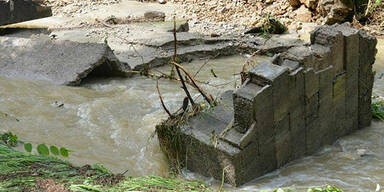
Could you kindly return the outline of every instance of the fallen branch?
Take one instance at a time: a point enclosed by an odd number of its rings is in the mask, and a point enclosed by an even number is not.
[[[214,104],[213,103],[213,99],[212,99],[213,97],[212,96],[208,97],[204,91],[197,85],[196,81],[184,68],[184,67],[179,64],[175,62],[171,62],[174,66],[175,64],[176,69],[181,69],[186,75],[192,83],[193,85],[199,92],[210,105]]]
[[[156,86],[159,97],[160,100],[163,108],[169,116],[171,118],[173,118],[173,116],[170,112],[165,105],[161,94],[159,88],[158,83],[158,79],[156,82]]]
[[[178,66],[176,66],[176,70],[178,75],[180,79],[182,84],[182,88],[183,88],[187,96],[190,101],[191,105],[194,106],[195,104],[195,103],[187,88],[184,80],[181,74],[180,70]],[[174,26],[173,30],[174,42],[174,51],[173,62],[171,63],[176,63],[177,53],[177,44],[176,27],[176,19],[174,15]]]

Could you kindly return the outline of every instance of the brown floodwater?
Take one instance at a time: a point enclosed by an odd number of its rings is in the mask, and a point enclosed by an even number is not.
[[[28,81],[0,78],[0,132],[11,131],[19,136],[20,140],[37,144],[43,143],[66,147],[73,150],[68,160],[78,165],[101,163],[117,174],[128,170],[128,174],[133,176],[154,175],[168,175],[168,166],[158,144],[157,137],[152,137],[156,125],[167,117],[160,104],[156,88],[156,81],[145,77],[137,76],[128,79],[121,79],[117,78],[86,81],[82,87],[55,86],[48,83],[35,81]],[[214,87],[203,84],[202,87],[214,95],[218,95],[222,92],[231,89],[240,84],[238,75],[247,59],[245,56],[233,56],[211,60],[197,73],[197,79],[219,87]],[[159,85],[164,101],[172,112],[181,107],[184,96],[178,81],[160,80]],[[197,59],[185,65],[185,68],[194,73],[208,60],[205,59]],[[153,70],[154,74],[160,71],[169,73],[170,67],[165,66]],[[193,91],[193,96],[199,99],[197,93]],[[213,77],[212,70],[217,77]],[[262,60],[267,58],[258,58]]]
[[[112,78],[86,81],[82,87],[55,86],[45,82],[19,80],[0,78],[0,132],[11,131],[19,136],[20,140],[37,144],[43,143],[66,147],[73,150],[68,160],[77,165],[100,163],[117,174],[128,170],[127,174],[132,176],[155,175],[167,176],[169,170],[166,160],[159,147],[157,137],[152,137],[155,125],[167,117],[160,104],[155,86],[155,80],[137,76],[128,79]],[[317,154],[294,161],[283,168],[255,180],[237,189],[227,187],[231,190],[246,191],[256,191],[278,187],[291,187],[300,190],[312,186],[335,185],[349,191],[375,191],[377,184],[384,185],[384,122],[373,122],[371,126],[338,140],[334,145],[325,147]],[[197,79],[221,86],[217,87],[202,85],[204,89],[216,95],[239,85],[239,73],[243,64],[247,59],[243,56],[232,56],[210,60],[198,75]],[[180,107],[184,96],[179,83],[167,80],[160,80],[159,85],[165,102],[171,111],[175,111]],[[375,95],[384,96],[384,40],[380,40],[378,46],[379,50],[374,68],[377,72],[374,90]],[[196,72],[205,61],[198,59],[184,65],[191,71]],[[185,171],[185,177],[204,179],[209,183],[217,187],[220,182]],[[171,69],[168,67],[160,67],[155,70],[166,72]],[[366,152],[363,157],[358,154],[362,151]],[[258,62],[267,58],[257,58]],[[197,93],[193,92],[194,97],[198,97]],[[212,70],[217,77],[213,77]]]

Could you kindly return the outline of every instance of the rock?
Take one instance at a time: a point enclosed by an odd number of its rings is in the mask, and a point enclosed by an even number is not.
[[[299,1],[303,4],[308,8],[312,10],[315,10],[317,6],[318,2],[318,0],[301,0]]]
[[[52,11],[49,7],[41,6],[34,2],[28,1],[23,1],[17,0],[19,1],[0,0],[0,25],[2,25],[21,22],[24,21],[36,19],[46,17],[48,17],[52,15]],[[10,3],[13,2],[13,4]]]
[[[357,151],[356,151],[358,156],[362,157],[373,156],[374,156],[374,154],[368,150],[366,149],[357,149]]]
[[[214,32],[213,33],[212,32],[210,36],[213,37],[219,37],[220,35]]]
[[[41,80],[48,81],[54,84],[63,85],[79,85],[83,79],[91,75],[98,76],[129,76],[130,68],[127,64],[119,62],[111,50],[106,44],[90,43],[80,43],[68,41],[62,41],[58,40],[52,41],[48,39],[32,39],[9,37],[0,37],[0,70],[0,76],[12,78],[16,78],[32,80]]]
[[[288,0],[289,4],[293,7],[299,7],[301,4],[300,0]]]
[[[164,12],[156,11],[148,11],[144,13],[144,17],[146,20],[157,21],[165,21],[165,14]]]
[[[340,0],[320,0],[318,4],[317,10],[320,14],[321,16],[325,17],[325,24],[329,24],[340,23],[345,22],[347,18],[351,17],[351,14],[353,14],[353,4],[351,1],[347,0],[342,1]]]
[[[189,30],[189,25],[188,21],[177,21],[176,24],[176,32],[188,32]],[[172,21],[172,25],[168,31],[169,32],[173,32],[173,23]]]
[[[244,34],[261,33],[280,34],[284,33],[287,29],[285,25],[280,22],[280,21],[273,17],[265,17],[261,19],[260,19],[255,27],[252,28],[246,31]]]
[[[298,21],[305,22],[310,22],[312,18],[312,14],[311,11],[306,8],[305,5],[302,5],[300,8],[294,11],[296,13],[296,17]]]

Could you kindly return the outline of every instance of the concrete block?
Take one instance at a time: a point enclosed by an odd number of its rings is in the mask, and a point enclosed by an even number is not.
[[[359,33],[360,37],[359,46],[360,44],[359,51],[360,55],[359,62],[359,104],[359,108],[358,112],[359,120],[358,119],[359,129],[364,127],[369,126],[372,119],[371,106],[372,87],[373,85],[374,75],[372,71],[372,65],[375,60],[375,56],[377,52],[376,48],[377,42],[376,38],[368,35],[364,32],[360,31]]]
[[[286,72],[282,74],[272,82],[272,89],[273,97],[272,95],[274,114],[274,119],[275,123],[283,119],[286,115],[291,105],[289,95],[290,89],[290,79],[288,71],[286,71]]]
[[[313,95],[319,91],[319,78],[318,74],[315,73],[313,69],[309,69],[305,71],[304,70],[304,75],[305,91],[305,95],[306,99],[308,99],[312,97]]]
[[[298,67],[299,69],[300,65],[299,62],[287,59],[285,59],[282,63],[281,65],[287,67],[288,67],[290,72],[295,71]]]
[[[279,78],[282,74],[286,73],[289,69],[288,67],[275,65],[269,62],[262,62],[251,70],[249,73],[250,79],[251,77],[251,82],[261,86],[263,86],[267,84],[272,84],[272,82]]]
[[[234,92],[233,96],[234,108],[234,127],[241,133],[245,133],[254,121],[253,114],[254,116],[254,108],[253,110],[254,99],[258,93],[262,88],[262,87],[252,83],[248,83]]]
[[[260,167],[263,167],[264,171],[262,172],[265,173],[265,170],[273,170],[277,168],[276,151],[276,147],[275,140],[274,138],[267,141],[266,141],[262,143],[259,140],[259,156],[262,157],[262,158],[259,163],[260,163]]]
[[[339,75],[334,79],[333,92],[333,103],[335,114],[335,130],[334,135],[338,138],[346,134],[347,131],[345,126],[346,116],[346,74],[341,74],[343,75]]]
[[[319,99],[322,100],[322,98],[330,94],[331,95],[333,95],[333,81],[334,79],[333,66],[330,66],[317,72],[316,73],[319,77]]]
[[[335,29],[339,31],[343,34],[344,38],[345,46],[345,64],[347,75],[357,74],[357,70],[359,69],[359,56],[360,58],[359,51],[359,30],[347,26],[347,25],[343,24],[342,25],[338,25]]]
[[[318,44],[330,47],[331,51],[331,64],[333,65],[335,72],[335,74],[339,74],[344,72],[345,71],[344,60],[344,37],[341,32],[335,29],[334,27],[330,26],[321,26],[317,28],[311,33],[311,43],[314,44]]]
[[[318,71],[326,68],[332,65],[331,49],[327,46],[322,45],[318,44],[314,44],[310,46],[313,53],[314,58],[312,68],[316,71]]]
[[[253,104],[254,112],[254,118],[256,122],[257,133],[259,141],[263,142],[268,141],[273,138],[275,134],[274,127],[274,116],[272,97],[272,87],[269,85],[267,85],[258,93],[254,100],[254,106]]]
[[[359,107],[358,111],[359,115],[359,128],[362,128],[370,125],[372,118],[371,104],[372,102],[372,90],[374,77],[374,73],[370,73],[372,74],[367,74],[366,80],[360,79],[359,84]]]
[[[360,69],[366,65],[364,64],[368,64],[372,65],[374,63],[376,54],[377,52],[376,46],[377,44],[377,39],[373,36],[368,35],[367,33],[363,31],[359,31],[360,38],[359,39],[359,57]]]
[[[304,107],[304,98],[305,92],[304,85],[305,87],[304,80],[304,71],[303,67],[301,67],[297,69],[289,74],[289,97],[290,97],[289,101],[291,105],[291,109],[293,107],[300,106]]]
[[[309,46],[296,46],[289,49],[288,50],[288,51],[281,54],[281,58],[299,62],[300,66],[303,66],[305,69],[314,67],[313,66],[313,61],[314,59],[312,51]]]
[[[318,118],[319,108],[319,96],[318,92],[311,97],[312,98],[306,99],[305,104],[305,119],[306,125],[310,124],[313,121]]]
[[[304,155],[305,155],[306,149],[306,131],[304,113],[304,109],[301,105],[299,107],[291,109],[290,116],[290,127],[291,147],[290,145],[291,151],[291,158],[296,159]]]

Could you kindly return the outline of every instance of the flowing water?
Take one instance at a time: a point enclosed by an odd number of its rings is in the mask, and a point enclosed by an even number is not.
[[[114,172],[119,173],[128,170],[128,174],[133,176],[150,175],[166,175],[168,171],[168,166],[158,144],[157,137],[151,137],[155,129],[155,125],[167,117],[161,106],[156,89],[156,81],[145,77],[136,76],[128,79],[119,79],[89,80],[81,87],[56,86],[42,82],[15,80],[0,78],[0,132],[11,131],[19,136],[21,140],[37,144],[43,143],[66,147],[74,151],[70,155],[69,160],[77,165],[101,163]],[[242,56],[235,56],[212,60],[198,59],[184,65],[190,72],[197,72],[202,65],[208,61],[195,78],[214,85],[221,85],[217,88],[203,84],[202,87],[215,95],[239,85],[239,73],[244,63],[247,59]],[[178,81],[160,80],[159,85],[164,101],[172,112],[181,107],[184,95]],[[170,71],[170,67],[159,67],[154,73]],[[194,91],[195,98],[199,95]],[[213,72],[217,77],[213,78]]]
[[[0,78],[0,132],[11,131],[19,136],[21,140],[37,144],[44,143],[51,145],[63,146],[73,150],[68,160],[78,165],[101,163],[117,174],[128,170],[128,175],[138,176],[147,175],[159,175],[166,176],[168,172],[167,162],[158,145],[157,137],[150,137],[154,132],[155,125],[167,117],[162,108],[155,87],[157,81],[144,77],[136,76],[128,79],[117,79],[89,80],[81,87],[55,86],[44,82],[16,80]],[[374,191],[377,184],[384,185],[384,122],[373,122],[371,126],[339,140],[332,146],[325,147],[322,151],[315,155],[294,161],[285,167],[253,181],[235,190],[254,191],[279,187],[293,187],[300,189],[310,186],[321,186],[327,184],[332,184],[350,191]],[[247,59],[241,55],[210,60],[198,75],[197,79],[221,86],[215,87],[202,84],[203,88],[216,95],[234,87],[239,84],[238,80],[242,65]],[[181,105],[184,95],[178,82],[161,80],[159,84],[164,100],[170,110],[176,111]],[[380,39],[378,47],[379,51],[375,67],[377,71],[374,94],[384,96],[384,49],[384,41]],[[195,60],[184,66],[191,71],[196,73],[206,60]],[[185,177],[202,178],[188,172]],[[170,67],[161,67],[155,70],[170,71]],[[210,180],[212,184],[217,186],[219,182]],[[197,93],[193,92],[194,97],[198,97]],[[366,155],[360,156],[362,150]],[[260,61],[267,58],[256,58]]]

